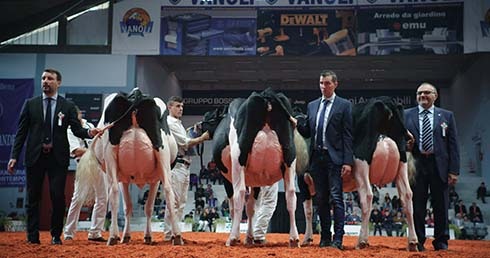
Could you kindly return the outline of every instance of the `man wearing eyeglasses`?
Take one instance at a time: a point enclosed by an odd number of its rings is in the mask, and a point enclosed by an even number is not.
[[[418,106],[405,110],[405,123],[406,127],[414,137],[414,141],[408,144],[415,160],[416,172],[415,183],[412,184],[415,229],[419,242],[418,247],[420,252],[425,250],[424,245],[426,239],[425,232],[426,205],[430,194],[434,217],[434,239],[432,243],[435,250],[447,250],[449,237],[448,222],[449,194],[449,185],[453,185],[457,182],[460,166],[458,145],[456,137],[457,131],[453,112],[435,106],[434,103],[438,96],[437,90],[432,84],[423,82],[417,89],[417,97]]]

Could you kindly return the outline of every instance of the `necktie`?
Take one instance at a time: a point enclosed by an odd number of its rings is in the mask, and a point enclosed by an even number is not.
[[[422,149],[425,152],[432,153],[433,146],[432,131],[430,121],[428,114],[431,112],[427,110],[425,110],[421,113],[423,113],[422,130],[422,137],[421,141]]]
[[[324,122],[325,118],[326,108],[329,102],[328,100],[322,100],[323,106],[320,112],[320,115],[318,119],[318,122],[316,130],[316,145],[319,150],[323,149],[323,134]]]
[[[48,97],[46,100],[47,100],[46,113],[44,123],[44,140],[43,142],[47,144],[51,143],[52,132],[51,125],[51,112],[51,101],[52,99]]]

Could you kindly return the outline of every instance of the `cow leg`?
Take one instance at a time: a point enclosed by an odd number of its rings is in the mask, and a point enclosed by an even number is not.
[[[232,198],[233,200],[233,206],[234,206],[232,218],[232,227],[229,238],[226,243],[226,246],[230,246],[237,245],[240,241],[240,223],[245,202],[245,197],[246,193],[244,168],[238,164],[238,158],[231,162],[236,162],[237,164],[233,164],[232,178],[233,182],[234,194]]]
[[[165,196],[166,204],[166,211],[165,215],[170,222],[173,235],[173,245],[184,245],[183,241],[180,228],[176,219],[175,198],[174,192],[173,192],[170,180],[171,180],[171,168],[170,164],[172,163],[169,142],[169,140],[165,140],[163,149],[160,149],[159,152],[160,153],[157,164],[157,171],[162,171],[160,175],[161,175],[162,188]],[[167,136],[162,131],[162,137],[168,138],[174,136]]]
[[[284,180],[285,196],[287,203],[287,209],[289,213],[290,222],[289,243],[289,247],[300,247],[299,239],[299,235],[297,229],[295,217],[296,206],[297,204],[296,190],[294,182],[295,182],[295,177],[296,173],[295,169],[296,165],[296,158],[292,163],[290,168],[286,166],[286,170],[284,176]]]
[[[396,184],[399,196],[402,202],[404,212],[406,217],[408,228],[408,243],[407,250],[412,251],[417,251],[417,245],[418,241],[417,236],[415,232],[413,214],[413,206],[412,199],[413,193],[410,187],[408,176],[408,172],[407,163],[401,162],[400,161],[398,170],[398,174],[396,178]]]
[[[158,188],[160,182],[158,181],[150,184],[149,192],[147,200],[145,204],[146,226],[144,232],[144,243],[146,244],[150,244],[152,243],[151,230],[151,218],[154,210],[154,206],[156,195]]]
[[[246,203],[246,211],[248,223],[247,228],[247,232],[245,241],[245,245],[253,245],[254,241],[253,230],[253,226],[255,222],[254,218],[256,201],[258,201],[254,198],[255,194],[255,191],[253,187],[249,189],[251,190],[250,191],[248,199]],[[260,200],[257,202],[260,203]]]
[[[312,245],[313,241],[313,228],[312,224],[313,216],[313,200],[310,198],[309,200],[305,200],[303,203],[304,212],[306,224],[305,234],[304,235],[304,239],[302,243],[303,246],[308,245]]]
[[[361,207],[362,215],[361,229],[357,244],[355,249],[361,249],[369,246],[368,240],[369,232],[369,221],[370,215],[372,208],[372,204],[373,194],[369,178],[369,166],[367,162],[355,158],[354,165],[355,169],[354,176],[357,184]]]
[[[125,217],[125,221],[121,243],[129,243],[131,236],[130,222],[133,210],[131,199],[129,192],[129,183],[120,183],[121,190],[123,197],[123,204]],[[147,199],[150,200],[152,199]]]
[[[107,245],[113,245],[117,243],[120,239],[119,234],[118,221],[119,199],[119,191],[117,179],[117,153],[119,149],[118,146],[113,146],[109,145],[105,152],[105,156],[106,169],[108,174],[109,190],[109,202],[111,206],[111,217],[110,236],[107,242]]]

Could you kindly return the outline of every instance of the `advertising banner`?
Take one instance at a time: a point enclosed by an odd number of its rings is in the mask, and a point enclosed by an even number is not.
[[[161,6],[159,1],[129,0],[114,3],[112,38],[112,54],[132,54],[136,55],[153,54],[158,55],[159,51],[160,19],[160,12]]]
[[[490,52],[490,0],[475,0],[473,1],[465,1],[464,8],[464,53],[483,52]]]
[[[252,90],[206,91],[200,91],[196,90],[192,91],[183,91],[184,111],[185,115],[203,115],[204,113],[229,104],[236,98],[247,98],[253,92]],[[392,97],[394,101],[401,104],[405,107],[411,107],[417,105],[416,99],[413,89],[408,90],[339,90],[338,95],[349,100],[354,104],[366,102],[372,97],[381,96],[388,96]],[[304,112],[306,112],[307,103],[321,96],[318,89],[312,90],[278,90],[275,92],[281,92],[289,98],[292,105],[298,107]]]
[[[190,7],[205,8],[222,7],[233,8],[256,7],[302,7],[300,8],[309,7],[324,7],[351,6],[356,5],[358,0],[161,0],[163,6],[170,7]],[[374,0],[367,0],[372,1]]]
[[[402,54],[459,54],[463,53],[463,3],[448,4],[435,6],[396,6],[372,8],[362,8],[357,12],[358,26],[358,42],[357,51],[358,55],[379,55]]]
[[[355,44],[355,20],[354,9],[323,9],[283,10],[258,10],[257,27],[257,55],[264,56],[311,56],[328,55],[351,56],[356,55]]]
[[[239,10],[235,11],[213,10],[185,9],[173,9],[167,8],[162,11],[160,49],[160,54],[165,55],[182,55],[205,56],[248,56],[255,55],[256,43],[256,10]]]
[[[10,187],[25,186],[24,149],[21,154],[15,168],[16,172],[12,175],[9,174],[6,169],[10,158],[10,154],[14,141],[19,119],[25,100],[33,96],[34,86],[34,79],[0,79],[0,187]]]

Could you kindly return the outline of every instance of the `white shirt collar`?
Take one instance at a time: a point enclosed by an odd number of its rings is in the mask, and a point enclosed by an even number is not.
[[[51,99],[56,101],[58,97],[58,93],[54,93],[56,94],[52,96]],[[44,101],[46,99],[49,97],[44,93],[42,93],[42,97]]]
[[[427,109],[431,114],[435,114],[434,113],[435,106],[433,105],[428,109]],[[418,108],[419,114],[423,112],[425,110],[422,106],[418,105]]]
[[[333,103],[334,100],[336,96],[335,91],[332,96],[329,98],[325,98],[325,96],[322,96],[321,101],[322,102],[324,101],[322,100],[327,100],[331,102],[329,103]]]

